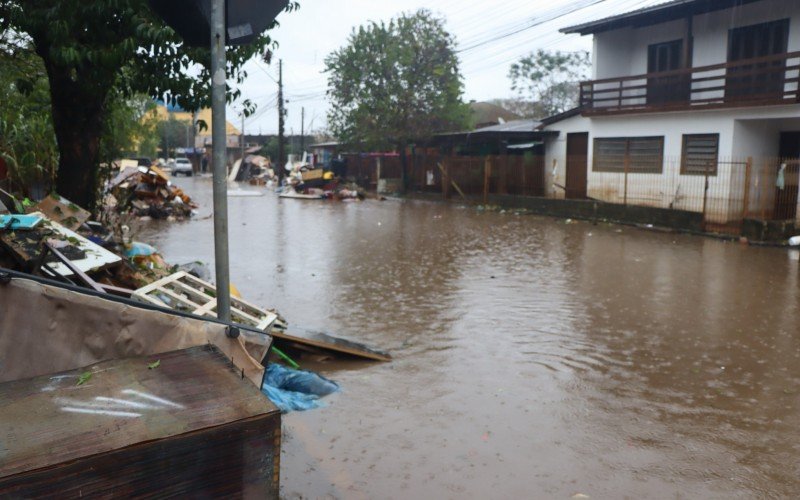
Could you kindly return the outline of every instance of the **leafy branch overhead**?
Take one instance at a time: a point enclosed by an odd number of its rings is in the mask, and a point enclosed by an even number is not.
[[[572,52],[550,51],[540,49],[530,55],[522,57],[519,61],[511,65],[508,75],[512,82],[511,88],[524,100],[532,103],[533,109],[532,113],[537,119],[563,112],[578,105],[579,91],[579,82],[588,78],[591,65],[589,53],[585,51]]]
[[[53,126],[58,143],[59,163],[56,188],[63,195],[83,206],[92,206],[101,151],[99,141],[112,100],[130,97],[140,93],[194,110],[209,105],[210,48],[188,48],[178,35],[151,11],[145,0],[0,0],[0,30],[12,32],[24,37],[43,63],[49,81]],[[268,35],[260,35],[252,45],[231,47],[227,55],[229,79],[240,85],[247,75],[243,68],[245,61],[275,45]],[[229,99],[239,98],[240,91],[229,87]],[[286,10],[295,10],[299,5],[292,1]]]
[[[426,138],[437,132],[466,128],[469,124],[469,109],[462,101],[463,84],[455,51],[455,38],[444,29],[444,21],[424,9],[416,12],[403,14],[387,22],[373,22],[353,30],[346,45],[330,54],[325,60],[328,77],[328,94],[331,104],[328,120],[331,130],[341,141],[367,148],[402,149],[407,145]]]

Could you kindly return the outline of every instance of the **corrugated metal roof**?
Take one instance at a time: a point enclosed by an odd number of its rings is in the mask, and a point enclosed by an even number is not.
[[[472,134],[498,132],[525,132],[529,131],[533,133],[534,129],[541,123],[539,121],[530,119],[524,119],[522,120],[515,120],[504,123],[481,128],[475,130],[471,132]]]
[[[645,26],[669,21],[691,15],[695,15],[733,7],[764,0],[671,0],[625,13],[585,23],[564,28],[559,31],[568,34],[578,33],[582,35],[600,32],[630,26]]]

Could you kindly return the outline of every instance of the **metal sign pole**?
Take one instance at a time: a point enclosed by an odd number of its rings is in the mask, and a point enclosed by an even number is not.
[[[211,73],[212,113],[213,207],[215,250],[215,264],[217,296],[217,318],[224,321],[231,321],[230,302],[227,197],[226,138],[226,60],[225,47],[226,39],[225,0],[212,0],[211,25]]]

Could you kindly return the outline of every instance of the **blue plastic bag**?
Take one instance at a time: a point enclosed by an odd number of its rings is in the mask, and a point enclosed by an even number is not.
[[[266,368],[265,378],[262,387],[262,391],[284,413],[292,411],[304,411],[324,406],[320,398],[340,390],[339,385],[332,381],[315,373],[308,371],[291,369],[275,363],[270,363]]]

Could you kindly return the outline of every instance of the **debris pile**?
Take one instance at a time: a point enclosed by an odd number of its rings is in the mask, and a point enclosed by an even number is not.
[[[171,183],[167,174],[157,167],[144,167],[124,168],[109,182],[104,200],[105,209],[115,210],[120,213],[131,213],[139,217],[149,217],[153,219],[165,219],[170,220],[190,218],[197,206],[186,193]]]
[[[262,186],[267,185],[270,181],[274,182],[277,178],[272,166],[271,160],[267,157],[259,155],[250,154],[245,157],[244,162],[238,160],[235,162],[228,178],[229,182],[247,182],[252,185]]]
[[[281,189],[281,197],[286,198],[319,199],[333,199],[343,201],[363,200],[365,196],[364,190],[355,183],[345,184],[330,170],[322,168],[315,168],[308,163],[297,162],[286,166],[289,171],[284,185]]]
[[[23,204],[0,190],[0,267],[37,275],[106,294],[111,294],[199,316],[216,317],[217,288],[207,281],[209,272],[202,263],[194,262],[181,266],[171,266],[152,246],[131,240],[131,231],[127,223],[134,218],[129,214],[106,218],[103,223],[89,220],[91,214],[61,196],[52,195],[35,205],[26,199]],[[300,365],[291,358],[309,357],[319,362],[329,357],[342,355],[377,361],[390,361],[391,355],[362,344],[322,332],[295,327],[289,330],[288,323],[274,310],[263,308],[243,300],[237,290],[231,285],[231,312],[233,321],[250,329],[250,333],[242,337],[243,347],[257,360],[266,365],[269,359],[282,361],[297,369]],[[319,398],[338,390],[338,385],[313,373],[274,367],[262,390],[284,411],[311,409],[320,406]],[[125,170],[111,185],[111,196],[124,200],[129,194],[131,206],[136,207],[137,193],[147,190],[151,206],[162,206],[181,198],[180,204],[190,205],[156,168],[137,168]],[[172,200],[161,194],[161,189],[172,193]],[[167,200],[154,202],[159,195]]]

